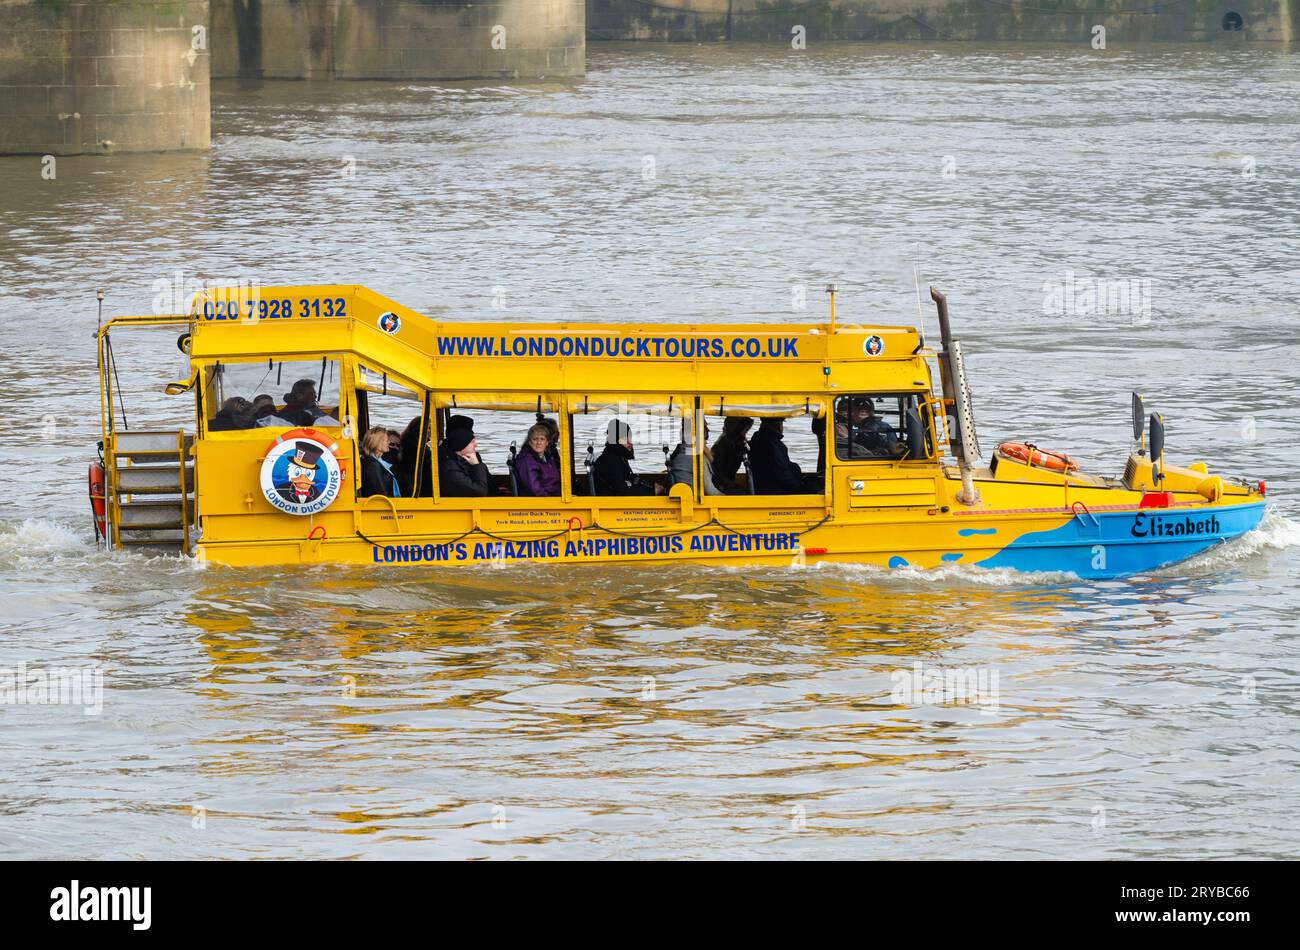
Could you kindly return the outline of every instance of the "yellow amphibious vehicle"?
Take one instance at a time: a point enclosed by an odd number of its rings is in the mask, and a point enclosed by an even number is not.
[[[98,526],[109,546],[171,544],[201,560],[239,566],[302,563],[346,563],[446,569],[507,561],[586,563],[685,561],[718,565],[852,562],[891,567],[957,564],[1114,577],[1170,564],[1256,527],[1264,510],[1264,488],[1209,474],[1202,462],[1180,467],[1164,462],[1162,420],[1153,414],[1147,440],[1140,398],[1134,396],[1134,447],[1119,478],[1085,474],[1068,457],[1023,444],[1002,444],[981,465],[959,343],[951,338],[945,298],[935,290],[942,349],[930,351],[918,327],[846,325],[828,324],[685,325],[464,323],[435,321],[357,285],[207,290],[185,315],[112,318],[98,335],[103,439],[90,479]],[[115,380],[113,340],[129,328],[177,327],[189,374],[165,385],[193,422],[166,431],[128,428]],[[559,471],[547,495],[524,495],[516,470],[526,430],[542,419],[558,434],[543,453]],[[382,472],[393,474],[390,490],[363,495],[363,434],[377,425],[395,432]],[[455,428],[471,424],[488,473],[481,496],[460,494],[443,462],[454,450],[473,462],[473,447]],[[608,442],[636,447],[636,494],[610,494],[597,476]],[[783,442],[796,435],[815,451],[800,470],[788,466]],[[725,429],[731,438],[730,473],[707,447]]]

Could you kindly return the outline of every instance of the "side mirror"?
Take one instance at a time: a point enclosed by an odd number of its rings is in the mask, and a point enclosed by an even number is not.
[[[1139,443],[1139,455],[1144,454],[1143,447],[1141,446],[1144,426],[1145,411],[1142,398],[1135,390],[1132,394],[1132,422],[1133,440]]]
[[[1163,452],[1165,440],[1164,424],[1161,416],[1153,412],[1150,416],[1150,435],[1149,439],[1152,459],[1156,466],[1163,463]]]

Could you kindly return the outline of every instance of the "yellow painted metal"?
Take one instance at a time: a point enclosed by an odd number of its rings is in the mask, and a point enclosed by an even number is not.
[[[329,562],[372,563],[419,548],[423,561],[454,560],[455,545],[543,545],[577,546],[565,561],[611,560],[585,551],[588,542],[667,544],[675,538],[684,549],[637,560],[689,560],[700,563],[790,563],[790,548],[737,550],[739,539],[778,537],[819,552],[814,559],[884,564],[894,552],[920,567],[933,567],[959,551],[968,564],[1000,549],[1008,538],[1062,526],[1080,502],[1091,510],[1135,509],[1150,484],[1150,460],[1133,465],[1129,483],[1077,473],[1065,475],[999,458],[995,467],[973,473],[980,500],[974,508],[956,504],[960,474],[937,454],[946,442],[944,402],[933,394],[930,353],[913,327],[812,324],[503,323],[436,321],[358,285],[209,289],[185,316],[115,319],[101,332],[101,414],[108,447],[113,444],[112,388],[106,374],[103,340],[110,328],[181,323],[188,325],[199,429],[191,450],[201,537],[193,547],[198,558],[234,565]],[[838,394],[916,394],[935,456],[904,460],[843,460],[836,457],[831,419],[827,426],[825,495],[709,495],[677,486],[665,497],[595,498],[577,491],[584,446],[574,446],[571,415],[633,407],[696,417],[696,442],[703,442],[702,417],[740,407],[751,415],[827,416]],[[402,385],[432,411],[480,408],[525,411],[538,407],[558,420],[565,461],[559,498],[442,498],[434,498],[360,499],[357,494],[358,389],[375,392],[376,373]],[[327,509],[311,517],[288,516],[272,507],[259,490],[260,465],[280,430],[264,428],[209,433],[204,417],[213,413],[213,368],[219,363],[322,359],[340,359],[339,426],[321,430],[337,442],[345,475],[339,495]],[[1204,472],[1167,466],[1162,484],[1178,505],[1200,508],[1259,500],[1258,494],[1229,483],[1208,499]],[[863,345],[875,334],[885,344],[880,355],[868,355]],[[693,462],[697,487],[704,471],[698,458]]]

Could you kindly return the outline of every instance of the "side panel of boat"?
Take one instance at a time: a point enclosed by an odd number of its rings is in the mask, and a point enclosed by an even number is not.
[[[280,542],[210,543],[200,547],[200,558],[236,565],[279,563],[343,563],[423,567],[496,566],[523,561],[561,563],[692,563],[702,565],[806,564],[821,561],[867,564],[892,569],[915,567],[927,569],[953,564],[1043,572],[1064,572],[1087,578],[1107,578],[1142,572],[1181,560],[1255,528],[1264,513],[1263,503],[1171,509],[1152,509],[999,519],[966,517],[904,524],[826,526],[801,537],[805,525],[741,532],[706,526],[637,537],[600,532],[561,532],[543,540],[502,541],[474,532],[436,542],[428,536],[388,537],[372,542],[352,537]]]
[[[1007,567],[1025,571],[1069,572],[1085,578],[1117,577],[1151,570],[1192,556],[1210,547],[1243,534],[1257,526],[1264,514],[1264,502],[1235,505],[1208,506],[1191,509],[1153,509],[1073,515],[1056,527],[1019,536],[999,552],[976,563],[985,568]]]

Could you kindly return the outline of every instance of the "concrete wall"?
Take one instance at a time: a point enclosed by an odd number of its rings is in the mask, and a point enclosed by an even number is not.
[[[70,155],[90,152],[206,149],[210,143],[210,113],[207,50],[194,50],[193,26],[207,26],[208,0],[0,0],[0,153]]]
[[[492,78],[523,79],[584,75],[585,69],[585,0],[300,0],[212,0],[213,77],[380,79],[459,79]]]
[[[793,26],[805,26],[807,42],[831,40],[1091,41],[1093,25],[1106,27],[1108,47],[1129,42],[1191,41],[1289,41],[1300,36],[1300,0],[1006,0],[643,0],[587,0],[589,40],[719,41],[728,40],[791,43]],[[1241,17],[1241,30],[1224,30],[1224,17],[1233,11]]]

